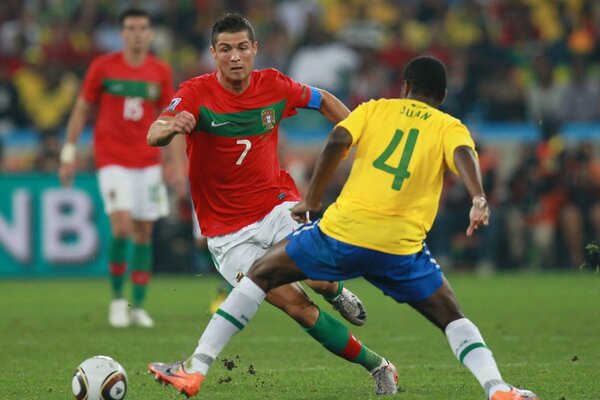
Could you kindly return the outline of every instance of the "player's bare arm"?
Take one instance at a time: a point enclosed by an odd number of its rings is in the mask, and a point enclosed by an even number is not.
[[[163,158],[163,161],[167,160],[169,167],[162,170],[166,172],[168,169],[170,173],[164,173],[164,179],[166,184],[175,191],[179,199],[187,198],[189,194],[187,169],[188,167],[188,162],[185,150],[185,138],[181,135],[175,135],[169,145],[163,148],[163,154],[167,156]]]
[[[489,210],[488,205],[483,188],[481,174],[478,161],[474,151],[470,148],[466,146],[460,146],[454,150],[454,160],[460,176],[468,191],[472,199],[472,205],[469,216],[470,222],[466,232],[467,236],[471,236],[481,225],[489,225]]]
[[[78,97],[69,118],[66,129],[66,139],[60,154],[59,178],[62,185],[65,186],[71,186],[75,172],[76,167],[75,163],[76,157],[76,146],[80,135],[84,128],[90,108],[90,104],[82,98]]]
[[[322,206],[321,199],[325,191],[341,160],[345,157],[352,142],[352,137],[348,131],[342,127],[336,127],[329,135],[325,145],[318,157],[315,168],[308,187],[306,195],[302,201],[292,208],[292,216],[296,221],[303,222],[307,222],[307,212],[311,212],[318,211]]]
[[[322,96],[322,100],[319,112],[332,123],[335,125],[340,122],[344,119],[350,114],[350,110],[336,97],[325,90],[319,89]]]
[[[150,126],[147,137],[147,141],[150,146],[165,146],[169,144],[175,135],[180,134],[189,134],[194,128],[196,124],[195,117],[190,113],[186,111],[182,111],[174,117],[170,116],[161,116]]]

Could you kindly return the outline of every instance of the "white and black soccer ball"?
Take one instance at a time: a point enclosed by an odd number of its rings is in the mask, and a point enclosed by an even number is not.
[[[107,356],[94,356],[84,361],[79,365],[74,374],[72,380],[72,392],[77,400],[121,400],[125,398],[128,386],[128,381],[126,371],[118,362]]]

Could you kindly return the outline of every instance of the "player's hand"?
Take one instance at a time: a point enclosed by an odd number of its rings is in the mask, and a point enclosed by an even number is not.
[[[481,225],[488,226],[489,224],[489,218],[490,212],[487,201],[484,196],[475,196],[472,201],[472,206],[469,214],[470,222],[466,232],[467,236],[472,236],[475,230],[477,230]]]
[[[171,122],[171,131],[180,134],[189,134],[193,130],[196,125],[196,121],[194,116],[190,113],[186,111],[181,111],[183,112],[178,113]]]
[[[315,212],[320,210],[322,206],[320,202],[314,205],[309,205],[306,201],[302,200],[291,209],[291,215],[294,220],[300,223],[306,223],[310,221],[309,214],[311,212]]]
[[[71,163],[60,163],[59,170],[59,179],[61,183],[64,187],[71,187],[75,173],[76,168],[74,162]]]

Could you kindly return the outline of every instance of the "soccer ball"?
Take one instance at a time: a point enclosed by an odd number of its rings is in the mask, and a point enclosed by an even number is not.
[[[128,382],[127,375],[124,369],[118,362],[107,356],[94,356],[84,361],[79,365],[74,374],[72,380],[72,392],[77,400],[121,400],[125,398],[127,391]]]

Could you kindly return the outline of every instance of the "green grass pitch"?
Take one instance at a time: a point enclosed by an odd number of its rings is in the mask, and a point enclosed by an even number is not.
[[[145,370],[148,362],[181,360],[194,349],[198,338],[209,319],[205,311],[217,285],[215,277],[156,277],[151,284],[147,308],[158,325],[152,330],[136,329],[116,330],[109,327],[106,320],[109,292],[108,283],[103,280],[0,281],[0,359],[2,363],[0,378],[0,399],[71,399],[71,376],[76,366],[84,359],[97,354],[109,355],[122,363],[129,376],[128,399],[182,399],[172,388],[160,387]],[[514,384],[534,390],[545,400],[569,400],[600,399],[600,275],[594,273],[552,274],[507,274],[487,278],[449,273],[449,278],[467,316],[476,323],[493,352],[505,379]],[[361,368],[329,354],[279,311],[265,304],[253,322],[231,342],[213,366],[198,397],[209,399],[375,399],[370,376]],[[474,378],[452,355],[445,337],[409,307],[395,303],[364,281],[357,280],[346,283],[366,304],[370,319],[364,327],[351,327],[354,334],[370,347],[395,363],[399,371],[401,392],[396,398],[406,400],[484,399],[483,392]],[[237,367],[230,370],[224,366],[224,359],[232,360]],[[316,299],[326,310],[331,307]]]

